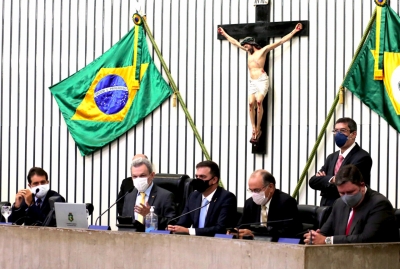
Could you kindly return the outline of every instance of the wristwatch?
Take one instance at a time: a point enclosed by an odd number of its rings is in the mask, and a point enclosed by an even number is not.
[[[332,244],[332,241],[330,236],[329,236],[325,238],[325,244]]]

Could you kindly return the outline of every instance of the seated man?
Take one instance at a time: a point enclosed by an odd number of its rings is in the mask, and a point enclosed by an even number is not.
[[[301,231],[302,227],[298,219],[298,213],[297,202],[293,197],[275,188],[276,181],[272,174],[265,170],[257,170],[251,174],[248,183],[249,190],[252,194],[252,197],[246,200],[242,217],[238,224],[239,238],[241,239],[245,236],[255,237],[250,229],[241,229],[239,228],[249,226],[245,224],[261,222],[265,224],[267,221],[267,229],[271,237],[294,237]]]
[[[196,178],[192,182],[195,191],[191,194],[186,202],[182,215],[176,225],[168,225],[168,230],[177,233],[187,233],[191,235],[208,236],[213,236],[217,233],[226,233],[226,227],[234,227],[237,208],[236,196],[230,192],[218,186],[220,178],[220,171],[218,165],[211,161],[204,161],[197,164],[196,169]],[[198,210],[195,209],[203,206]]]
[[[49,189],[49,185],[48,174],[42,168],[36,167],[32,167],[28,173],[27,177],[29,189],[25,189],[19,190],[15,198],[15,202],[12,207],[12,213],[9,218],[9,221],[20,225],[22,224],[36,226],[41,226],[51,209],[49,202],[49,198],[55,196],[59,196],[61,201],[65,203],[65,199],[61,195],[54,191]],[[55,226],[55,222],[51,222],[49,226]]]
[[[316,190],[320,190],[321,199],[320,206],[332,206],[335,201],[339,196],[337,189],[334,183],[336,174],[341,166],[348,164],[353,164],[359,169],[364,179],[365,184],[368,186],[370,183],[370,173],[372,165],[372,160],[369,154],[358,145],[355,141],[357,134],[357,124],[352,118],[340,118],[335,122],[334,136],[336,145],[340,148],[340,150],[329,155],[321,169],[309,180],[309,186]]]
[[[339,170],[335,178],[335,184],[342,199],[337,199],[333,206],[332,212],[327,221],[320,230],[305,234],[305,238],[304,242],[307,244],[335,244],[358,243],[395,242],[399,240],[399,231],[397,227],[393,208],[389,200],[381,194],[367,187],[363,180],[362,175],[356,166],[352,165],[346,165]],[[310,242],[310,236],[312,236],[312,242]]]
[[[128,177],[128,178],[123,179],[120,186],[120,191],[118,194],[117,199],[121,198],[124,195],[130,190],[134,187],[132,177]],[[124,203],[124,199],[122,199],[117,202],[117,209],[118,215],[122,215],[122,212]],[[144,158],[148,159],[149,158],[145,155],[143,154],[137,154],[132,158],[132,162],[135,159],[140,158]]]
[[[152,165],[148,159],[140,157],[134,159],[131,164],[131,172],[133,183],[135,187],[133,191],[125,196],[122,214],[124,216],[132,216],[132,219],[144,224],[145,217],[150,211],[150,207],[154,205],[154,212],[158,217],[158,230],[165,229],[167,224],[170,219],[175,217],[175,205],[173,201],[173,194],[166,190],[153,184],[154,174]]]

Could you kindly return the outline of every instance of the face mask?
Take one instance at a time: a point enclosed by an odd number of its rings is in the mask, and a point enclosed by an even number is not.
[[[358,204],[362,198],[362,194],[361,189],[357,194],[351,195],[346,194],[342,196],[341,197],[342,201],[348,206],[352,208]]]
[[[343,147],[348,139],[348,135],[347,137],[345,134],[338,132],[337,132],[334,137],[336,145],[340,148]]]
[[[192,185],[194,189],[201,193],[202,193],[207,190],[210,185],[209,186],[209,181],[212,179],[205,181],[198,178],[192,180]]]
[[[145,192],[146,190],[149,186],[148,182],[148,178],[144,177],[137,177],[139,178],[135,178],[133,181],[135,188],[140,192]]]
[[[255,204],[256,203],[258,205],[265,205],[270,199],[270,195],[267,197],[265,197],[265,191],[261,191],[258,193],[252,193],[252,198]],[[269,187],[268,185],[267,189]]]
[[[38,198],[44,198],[49,190],[49,184],[43,184],[45,185],[41,185],[34,187],[31,188],[31,192]]]

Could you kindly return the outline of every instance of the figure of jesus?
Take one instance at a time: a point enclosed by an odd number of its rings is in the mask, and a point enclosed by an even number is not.
[[[250,142],[255,143],[257,142],[262,133],[261,128],[261,122],[263,115],[263,101],[268,91],[269,85],[269,76],[265,73],[264,68],[265,63],[268,52],[276,48],[292,38],[294,35],[302,29],[302,24],[298,23],[292,32],[286,35],[279,41],[262,47],[256,43],[255,39],[251,37],[247,37],[241,42],[228,35],[220,26],[217,31],[222,35],[232,44],[248,52],[248,66],[250,77],[248,89],[248,99],[250,114],[250,118],[252,126],[252,136]],[[256,119],[256,108],[257,110],[257,122]]]

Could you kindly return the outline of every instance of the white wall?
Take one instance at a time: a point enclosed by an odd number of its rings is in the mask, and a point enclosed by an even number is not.
[[[271,1],[271,22],[310,20],[310,33],[308,37],[295,38],[270,53],[270,76],[272,88],[268,94],[268,107],[265,114],[268,119],[267,153],[263,155],[252,155],[250,142],[251,126],[248,118],[246,53],[217,38],[217,24],[255,23],[254,1],[223,0],[207,1],[194,0],[190,1],[141,0],[149,26],[208,150],[213,160],[220,164],[223,184],[237,196],[240,207],[246,198],[247,178],[256,169],[264,168],[272,172],[280,189],[292,193],[318,135],[375,6],[373,1],[341,0]],[[0,0],[2,31],[0,38],[0,90],[0,159],[0,200],[13,201],[17,190],[26,187],[26,173],[33,166],[41,166],[49,173],[52,189],[58,191],[70,202],[92,202],[95,207],[93,222],[97,216],[115,201],[121,180],[129,175],[129,162],[134,153],[143,153],[149,156],[157,172],[195,174],[195,164],[205,159],[180,106],[172,108],[172,101],[168,100],[142,122],[117,140],[90,156],[81,157],[48,87],[71,75],[99,56],[126,34],[133,25],[131,17],[136,11],[136,1],[114,0],[58,1],[22,0],[16,1]],[[349,92],[345,92],[345,105],[338,106],[307,177],[312,176],[323,163],[326,156],[336,150],[330,131],[336,118],[346,116],[354,118],[359,128],[357,142],[371,154],[373,161],[371,187],[387,196],[398,207],[398,186],[399,134]],[[319,204],[319,194],[308,187],[306,181],[300,191],[299,203]],[[114,207],[100,222],[114,227],[116,212]],[[155,64],[162,70],[159,60],[148,42]],[[390,3],[397,12],[400,4],[399,0]]]

